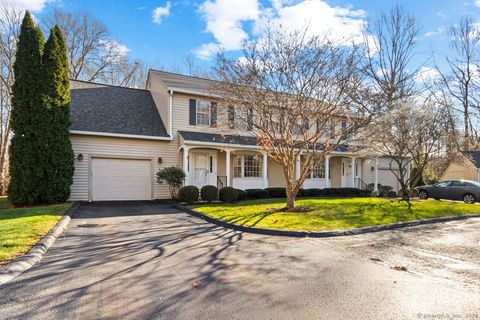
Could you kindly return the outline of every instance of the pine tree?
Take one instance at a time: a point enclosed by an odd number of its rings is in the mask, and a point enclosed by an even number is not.
[[[23,20],[17,46],[16,60],[14,64],[14,71],[15,81],[12,87],[12,101],[11,126],[13,133],[10,149],[9,163],[10,181],[8,192],[10,203],[15,204],[31,204],[39,201],[39,190],[36,183],[42,178],[42,167],[38,161],[39,151],[38,147],[39,142],[37,132],[38,116],[42,113],[39,93],[40,87],[41,58],[44,42],[43,36],[40,30],[34,23],[31,16],[27,10]]]
[[[46,43],[42,60],[42,71],[41,75],[42,83],[42,90],[41,94],[42,102],[42,106],[46,112],[42,120],[41,135],[43,141],[42,146],[43,150],[41,160],[43,168],[43,178],[40,187],[41,191],[41,201],[45,203],[60,202],[67,201],[70,194],[70,187],[74,170],[72,146],[69,137],[69,127],[71,123],[70,110],[70,98],[68,68],[68,63],[66,51],[66,47],[61,30],[57,25],[50,30],[50,35]]]

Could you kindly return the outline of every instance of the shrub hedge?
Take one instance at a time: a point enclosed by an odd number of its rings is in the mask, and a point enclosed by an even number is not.
[[[221,189],[220,188],[219,197],[222,202],[233,203],[237,201],[238,197],[238,193],[236,189],[231,187],[225,187]]]
[[[239,189],[235,189],[237,192],[237,197],[238,195],[237,199],[238,201],[242,201],[247,199],[247,192],[243,190]]]
[[[179,199],[184,202],[191,203],[198,201],[199,195],[199,191],[198,187],[192,185],[186,186],[185,186],[179,189]]]
[[[269,193],[268,190],[264,189],[248,189],[244,190],[247,192],[247,197],[250,199],[262,199],[267,198],[269,197]]]
[[[201,188],[201,196],[202,200],[206,201],[209,203],[218,199],[219,192],[217,187],[212,185],[206,185]]]
[[[270,188],[265,188],[264,190],[268,191],[269,197],[274,198],[285,198],[286,196],[286,188],[280,187],[274,187]]]

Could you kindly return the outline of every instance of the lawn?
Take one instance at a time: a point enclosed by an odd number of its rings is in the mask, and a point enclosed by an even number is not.
[[[19,208],[14,208],[9,205],[6,198],[0,198],[0,265],[4,264],[11,260],[17,256],[28,251],[30,247],[40,240],[61,218],[66,211],[71,205],[70,203],[53,205]]]
[[[342,230],[377,225],[439,217],[480,213],[480,205],[470,205],[457,202],[430,200],[414,200],[410,211],[406,202],[394,199],[374,198],[306,198],[296,200],[296,206],[304,207],[307,212],[300,213],[276,211],[285,205],[285,199],[268,199],[245,201],[234,204],[214,204],[194,205],[192,208],[207,215],[229,222],[246,226],[288,230],[304,230],[309,231],[332,230]]]

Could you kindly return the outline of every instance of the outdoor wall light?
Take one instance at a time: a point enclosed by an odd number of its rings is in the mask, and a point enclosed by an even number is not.
[[[77,159],[78,161],[82,161],[83,159],[83,154],[81,153],[77,155]]]
[[[161,157],[159,157],[158,160],[158,164],[162,164],[163,161]]]
[[[372,165],[371,170],[371,171],[375,171],[375,169]]]

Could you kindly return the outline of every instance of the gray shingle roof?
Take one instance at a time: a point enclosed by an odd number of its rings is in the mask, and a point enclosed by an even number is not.
[[[480,168],[480,151],[463,151],[464,156],[465,156],[470,159],[473,164],[478,168]]]
[[[249,145],[253,146],[257,145],[257,141],[255,137],[250,136],[230,135],[224,135],[212,133],[199,132],[181,131],[177,131],[184,139],[188,141],[205,142],[213,143],[230,144]]]
[[[163,83],[170,89],[176,91],[186,92],[193,93],[197,93],[201,95],[212,95],[208,92],[214,88],[215,81],[209,79],[197,77],[178,74],[162,71],[150,69],[150,71],[160,78]]]
[[[146,90],[127,88],[80,81],[71,80],[70,84],[71,100],[71,113],[73,122],[70,128],[72,130],[89,131],[107,133],[129,134],[151,136],[168,137],[165,127],[161,119],[150,92]]]
[[[199,132],[183,131],[177,131],[186,141],[203,142],[213,143],[228,144],[232,144],[252,146],[257,146],[257,141],[256,137],[251,136],[229,135],[224,135],[212,133]],[[334,151],[339,152],[352,152],[357,151],[361,149],[360,147],[355,148],[346,144],[335,146]],[[324,147],[322,146],[318,148],[321,150]]]

